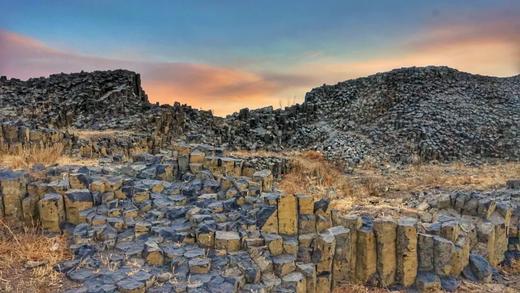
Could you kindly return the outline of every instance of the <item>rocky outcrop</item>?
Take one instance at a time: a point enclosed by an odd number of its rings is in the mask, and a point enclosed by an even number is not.
[[[473,75],[445,67],[402,68],[401,69],[316,88],[306,94],[304,103],[281,110],[268,108],[251,111],[245,109],[228,117],[229,124],[236,125],[231,131],[232,135],[226,140],[237,147],[281,149],[286,148],[309,148],[323,150],[329,158],[339,159],[353,166],[365,159],[372,158],[378,161],[408,163],[417,160],[435,160],[448,161],[457,159],[477,161],[492,158],[519,160],[520,152],[516,145],[520,144],[520,77],[501,78]]]
[[[425,67],[421,68],[406,68],[316,88],[307,93],[303,104],[275,110],[271,107],[254,110],[244,109],[225,118],[214,117],[209,111],[202,111],[178,104],[161,106],[150,103],[141,87],[139,74],[123,70],[86,73],[52,75],[48,78],[38,78],[25,81],[1,79],[0,86],[1,121],[30,129],[42,128],[51,129],[77,128],[101,130],[106,129],[127,130],[159,146],[177,139],[221,145],[234,149],[265,149],[277,151],[284,149],[321,149],[328,157],[348,166],[354,166],[364,160],[388,161],[398,163],[408,163],[420,160],[452,160],[479,161],[497,158],[511,160],[519,160],[520,126],[520,77],[500,78],[473,75],[445,67]]]
[[[100,167],[84,167],[72,166],[37,169],[29,173],[4,170],[0,172],[0,216],[8,221],[18,223],[39,221],[48,233],[64,233],[70,237],[75,258],[55,267],[81,286],[73,290],[91,291],[98,288],[132,292],[136,290],[154,292],[189,290],[231,292],[258,290],[266,292],[330,292],[345,282],[393,288],[415,287],[424,293],[430,290],[456,290],[462,276],[474,281],[489,282],[495,267],[501,263],[508,252],[518,252],[519,227],[517,189],[505,189],[493,194],[459,193],[428,198],[428,207],[421,205],[421,211],[431,212],[432,217],[372,215],[334,210],[326,199],[314,200],[311,196],[282,193],[273,188],[273,173],[269,170],[260,170],[247,177],[239,159],[218,157],[218,152],[206,153],[201,149],[178,145],[174,156],[142,154],[135,157],[133,163]]]

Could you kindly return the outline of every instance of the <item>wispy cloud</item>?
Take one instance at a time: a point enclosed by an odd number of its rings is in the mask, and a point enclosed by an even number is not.
[[[456,68],[463,71],[480,74],[496,76],[510,76],[520,74],[520,18],[511,16],[501,16],[493,15],[472,20],[442,24],[432,24],[425,27],[414,35],[408,36],[365,58],[356,60],[348,59],[348,56],[324,56],[308,62],[302,62],[291,69],[295,72],[309,72],[320,73],[315,77],[321,83],[336,83],[336,82],[402,67],[437,65],[444,65]]]
[[[24,79],[59,72],[69,72],[124,68],[142,73],[143,85],[152,102],[171,103],[178,101],[192,105],[199,108],[212,109],[218,114],[223,115],[245,107],[255,108],[270,105],[286,104],[294,99],[301,101],[306,91],[315,86],[325,83],[331,83],[407,66],[446,65],[468,72],[491,75],[510,76],[520,73],[520,18],[514,16],[493,15],[470,20],[432,24],[417,30],[416,34],[406,36],[391,43],[380,44],[380,50],[370,50],[370,54],[353,60],[351,56],[328,55],[319,51],[308,51],[303,56],[285,64],[278,64],[261,69],[260,65],[269,55],[258,56],[242,63],[237,61],[230,67],[182,62],[152,62],[88,56],[67,50],[58,50],[35,39],[11,32],[0,30],[0,74]]]

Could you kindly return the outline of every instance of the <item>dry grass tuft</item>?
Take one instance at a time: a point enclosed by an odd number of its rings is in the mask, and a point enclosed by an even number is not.
[[[35,146],[9,151],[0,152],[0,161],[3,166],[10,167],[16,169],[24,169],[32,167],[35,164],[39,164],[50,165],[56,163],[63,154],[63,149],[64,149],[62,144],[56,144],[50,147],[39,147]]]
[[[343,175],[341,171],[326,160],[321,153],[314,151],[307,151],[292,157],[291,162],[292,167],[290,172],[284,176],[283,180],[279,183],[279,187],[287,193],[306,193],[311,194],[316,197],[328,197],[332,198],[341,197],[348,197],[353,195],[352,185],[348,179]]]
[[[64,236],[60,236],[48,237],[42,234],[41,230],[37,227],[27,228],[23,230],[13,230],[0,219],[0,292],[56,292],[66,284],[63,275],[53,269],[54,265],[59,262],[70,258],[71,256]],[[42,265],[32,268],[23,267],[30,262],[42,262]]]
[[[361,285],[355,284],[346,284],[342,286],[333,290],[334,293],[382,293],[391,292],[388,290],[383,288],[369,287]],[[400,291],[390,291],[393,292],[402,292]]]
[[[88,160],[76,158],[73,158],[64,154],[64,146],[59,143],[49,147],[44,147],[32,146],[14,150],[4,151],[0,151],[0,166],[15,169],[29,169],[36,164],[42,164],[46,166],[55,164],[64,165],[69,164],[88,165],[92,165],[97,162],[94,160]]]
[[[383,168],[377,166],[374,162],[362,164],[350,174],[346,174],[341,170],[323,157],[321,153],[313,151],[291,154],[292,170],[282,180],[279,184],[279,188],[288,193],[307,193],[319,197],[328,196],[332,199],[341,199],[344,206],[350,199],[354,204],[357,199],[372,197],[382,197],[393,198],[407,196],[412,192],[424,191],[436,188],[441,188],[447,190],[465,190],[474,189],[483,190],[497,188],[505,185],[507,180],[520,177],[520,162],[504,162],[493,164],[487,164],[479,166],[468,166],[458,162],[447,164],[424,164],[410,165],[403,168],[397,168],[390,166]]]
[[[67,130],[69,131],[69,132],[79,138],[93,141],[97,140],[101,138],[126,137],[132,136],[133,132],[124,130],[111,129],[101,130],[79,129],[72,128]]]

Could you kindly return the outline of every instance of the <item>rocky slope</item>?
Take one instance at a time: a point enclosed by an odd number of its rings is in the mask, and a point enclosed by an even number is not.
[[[232,149],[264,149],[275,150],[308,148],[322,150],[331,159],[352,166],[369,159],[399,163],[408,163],[418,160],[451,160],[480,161],[493,158],[517,160],[520,154],[520,77],[502,78],[473,75],[445,67],[402,68],[401,69],[316,88],[307,93],[303,104],[275,110],[270,107],[255,110],[243,109],[225,118],[214,117],[210,112],[197,110],[185,105],[176,104],[172,106],[151,104],[141,87],[139,74],[124,70],[52,75],[48,78],[38,78],[25,81],[0,79],[0,119],[5,123],[37,127],[93,129],[125,129],[150,137],[158,137],[164,144],[179,138],[189,141],[222,144]]]
[[[238,140],[240,146],[253,148],[260,145],[276,149],[287,147],[306,147],[324,150],[329,157],[342,159],[353,165],[369,157],[396,162],[408,163],[416,159],[446,161],[456,159],[478,160],[488,158],[518,159],[520,155],[519,145],[520,141],[520,76],[501,78],[473,75],[445,67],[402,68],[401,69],[316,88],[307,93],[303,104],[280,110],[242,111],[229,117],[232,121],[239,121],[242,140]],[[247,131],[258,134],[254,139]]]

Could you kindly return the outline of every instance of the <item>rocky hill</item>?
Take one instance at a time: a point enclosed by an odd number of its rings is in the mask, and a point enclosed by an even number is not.
[[[210,112],[197,110],[185,105],[176,104],[172,106],[151,104],[141,87],[139,74],[124,70],[52,75],[48,78],[36,78],[25,81],[0,79],[0,119],[5,123],[36,127],[91,129],[125,129],[147,136],[158,136],[166,142],[179,138],[188,141],[222,144],[232,149],[263,149],[274,150],[307,148],[322,150],[329,158],[348,165],[355,165],[365,160],[388,161],[398,163],[408,163],[419,160],[427,161],[432,160],[448,161],[458,159],[473,161],[495,158],[518,160],[520,156],[520,77],[500,78],[474,75],[446,67],[415,67],[396,70],[316,88],[307,93],[303,104],[275,110],[271,107],[254,110],[244,109],[225,118],[214,117]]]
[[[368,157],[387,161],[408,163],[414,160],[437,160],[446,161],[456,159],[478,160],[488,158],[519,159],[520,154],[520,76],[501,78],[474,75],[446,67],[414,67],[396,70],[316,88],[307,93],[303,104],[280,110],[264,109],[253,111],[244,110],[229,117],[233,121],[238,121],[241,140],[234,140],[242,147],[253,148],[259,146],[276,149],[291,147],[305,147],[323,150],[332,158],[344,159],[351,164],[356,164]],[[246,133],[256,133],[255,137]]]

